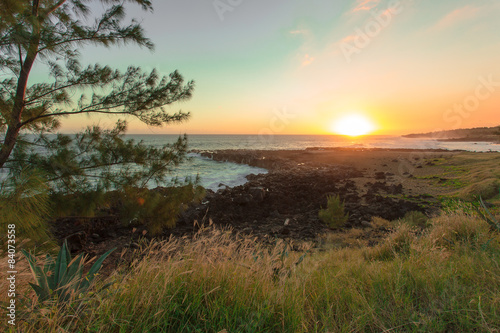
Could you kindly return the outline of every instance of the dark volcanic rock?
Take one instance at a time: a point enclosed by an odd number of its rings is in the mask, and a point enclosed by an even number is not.
[[[338,195],[345,204],[345,209],[350,215],[347,225],[353,227],[367,227],[372,217],[376,216],[391,220],[401,218],[409,211],[422,209],[419,205],[408,201],[386,197],[387,194],[395,195],[403,193],[403,186],[380,181],[367,184],[367,193],[360,196],[360,190],[352,179],[360,176],[359,171],[351,167],[331,165],[291,165],[287,162],[280,167],[276,167],[267,174],[247,176],[248,184],[217,192],[212,195],[204,210],[200,211],[192,208],[193,214],[192,218],[199,221],[211,219],[215,224],[232,226],[235,230],[256,235],[266,235],[304,239],[313,238],[329,229],[318,219],[318,211],[326,205],[328,195]],[[286,219],[290,224],[284,226]],[[272,164],[279,162],[270,160]],[[381,173],[385,180],[385,173]]]

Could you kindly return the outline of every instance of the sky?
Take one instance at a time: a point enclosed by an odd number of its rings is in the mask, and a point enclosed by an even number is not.
[[[373,126],[373,134],[390,135],[458,128],[500,125],[500,0],[398,0],[336,0],[154,0],[154,13],[142,12],[139,7],[128,6],[128,15],[142,21],[146,34],[155,44],[154,52],[130,45],[109,49],[89,47],[82,50],[82,62],[106,64],[123,69],[130,65],[140,65],[145,70],[157,69],[164,76],[177,69],[186,79],[197,82],[193,98],[189,101],[168,106],[173,113],[180,110],[192,112],[189,122],[158,128],[148,127],[137,120],[129,119],[129,133],[166,134],[332,134],[345,116],[356,114],[369,119]],[[96,123],[110,127],[117,119],[108,117],[71,117],[64,120],[62,130],[70,133],[81,129],[82,125]],[[92,7],[98,12],[100,5]]]

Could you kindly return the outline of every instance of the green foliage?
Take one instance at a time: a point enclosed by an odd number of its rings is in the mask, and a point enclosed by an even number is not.
[[[397,257],[402,257],[410,255],[411,246],[415,238],[416,231],[414,226],[406,223],[401,223],[396,229],[387,236],[382,243],[368,250],[366,254],[367,259],[376,260],[392,260]]]
[[[109,46],[131,43],[153,50],[153,44],[145,35],[141,26],[135,19],[126,24],[125,2],[133,3],[145,10],[152,10],[152,2],[148,0],[67,0],[55,1],[7,0],[0,3],[0,49],[0,132],[5,136],[0,142],[0,168],[8,169],[13,176],[28,165],[42,171],[52,189],[69,193],[118,188],[126,186],[144,186],[149,182],[161,182],[167,173],[183,159],[186,151],[186,138],[181,138],[174,144],[158,148],[147,147],[143,144],[123,139],[127,122],[119,120],[113,130],[102,130],[96,125],[75,136],[60,135],[54,136],[45,135],[57,130],[63,117],[75,115],[108,115],[136,118],[150,126],[161,126],[187,120],[190,114],[180,111],[171,114],[164,106],[190,99],[194,88],[194,81],[186,82],[177,70],[164,77],[154,69],[149,73],[131,65],[123,72],[100,64],[82,66],[79,61],[80,50],[84,45]],[[47,70],[47,81],[28,85],[31,70],[36,67]],[[92,14],[90,2],[102,4],[102,15]],[[31,135],[21,138],[21,134],[27,132]]]
[[[134,187],[126,187],[120,190],[106,192],[98,191],[81,192],[72,194],[66,194],[56,193],[51,196],[51,201],[57,217],[72,216],[95,217],[112,215],[118,217],[126,227],[132,224],[145,226],[150,234],[156,235],[162,232],[164,228],[174,228],[179,215],[191,204],[201,202],[205,195],[205,189],[195,184],[187,184],[183,186],[153,189]]]
[[[283,281],[290,277],[296,269],[304,260],[307,255],[310,251],[308,250],[303,253],[295,262],[289,262],[290,250],[293,250],[293,246],[289,242],[284,240],[276,239],[273,246],[268,248],[267,251],[262,251],[258,253],[253,253],[253,259],[255,263],[259,263],[259,261],[265,261],[266,257],[271,258],[270,262],[272,266],[271,275],[274,282]]]
[[[96,295],[95,306],[82,316],[77,316],[70,312],[31,311],[26,325],[18,324],[26,332],[55,332],[64,330],[74,332],[308,332],[495,332],[500,330],[499,296],[500,292],[499,276],[500,234],[491,232],[485,222],[476,217],[458,212],[431,218],[431,225],[423,232],[417,232],[407,224],[398,224],[397,229],[378,244],[392,243],[377,254],[374,250],[379,246],[362,248],[355,247],[322,251],[314,250],[297,266],[307,247],[301,248],[286,246],[280,242],[257,242],[253,236],[237,236],[227,230],[214,229],[195,234],[192,239],[173,237],[164,241],[153,241],[138,254],[139,260],[112,275],[106,282],[116,282],[104,293]],[[469,241],[449,247],[443,247],[441,241],[463,228],[472,227],[482,240],[494,237],[486,251]],[[288,274],[277,282],[273,273],[277,263],[283,262],[283,267],[294,268],[293,274]]]
[[[27,166],[43,171],[48,182],[54,190],[63,194],[79,193],[92,191],[96,192],[113,189],[121,189],[128,186],[144,187],[149,184],[159,184],[165,182],[167,178],[167,174],[184,160],[187,149],[187,136],[181,137],[174,143],[158,147],[147,146],[142,142],[136,142],[124,139],[126,127],[124,122],[119,122],[113,130],[102,130],[97,127],[89,128],[84,132],[73,136],[60,134],[56,136],[41,135],[32,142],[24,141],[19,143],[13,153],[13,160],[7,164],[10,170],[10,174],[14,175]],[[40,153],[40,147],[45,151]]]
[[[198,203],[205,197],[205,191],[203,187],[190,184],[180,187],[160,188],[153,190],[133,188],[128,188],[122,193],[115,193],[114,199],[117,204],[117,210],[121,220],[125,223],[133,223],[145,225],[148,230],[151,234],[156,235],[162,232],[164,228],[173,228],[180,213],[186,209],[191,203]]]
[[[11,224],[15,224],[16,228],[16,237],[27,242],[26,246],[35,246],[47,248],[52,247],[50,234],[47,227],[46,220],[50,213],[48,193],[48,188],[40,174],[27,170],[19,172],[17,176],[8,179],[0,183],[0,225],[2,233],[2,238],[6,236],[7,225]]]
[[[423,213],[419,211],[410,211],[405,214],[405,216],[399,221],[402,223],[408,224],[409,226],[416,227],[423,229],[427,227],[428,227],[429,218]]]
[[[58,218],[68,216],[95,217],[103,214],[107,215],[111,212],[105,212],[106,208],[111,208],[111,203],[109,198],[110,194],[102,190],[98,189],[93,191],[79,192],[68,194],[60,192],[55,192],[50,195],[50,202],[54,212],[53,217]]]
[[[338,195],[332,196],[327,196],[327,208],[319,211],[319,219],[332,228],[338,228],[342,226],[348,221],[349,214],[345,214],[344,203],[340,201],[340,197]]]
[[[83,272],[85,261],[84,253],[72,259],[65,240],[55,261],[49,254],[46,257],[44,266],[38,266],[35,257],[26,251],[22,250],[23,254],[27,259],[33,275],[37,284],[30,283],[36,294],[40,303],[53,298],[60,302],[68,302],[74,296],[87,292],[91,285],[103,262],[106,258],[114,249],[107,252],[98,259],[92,266],[85,276]]]
[[[481,197],[480,198],[480,204],[483,210],[484,210],[484,214],[481,210],[477,210],[483,219],[489,224],[492,229],[498,232],[500,232],[500,223],[496,218],[489,210]]]
[[[107,115],[136,118],[150,126],[162,126],[187,120],[191,114],[181,111],[171,113],[165,106],[190,99],[194,88],[194,81],[186,82],[177,69],[168,75],[161,75],[156,69],[146,72],[132,65],[123,71],[97,64],[82,66],[79,60],[82,47],[88,45],[107,47],[131,43],[153,50],[153,44],[145,35],[140,23],[133,19],[127,23],[126,2],[138,5],[144,10],[152,10],[152,0],[63,0],[57,1],[5,0],[0,3],[0,132],[0,171],[8,171],[9,178],[16,179],[25,169],[37,170],[41,182],[47,185],[55,202],[67,195],[82,199],[80,203],[73,202],[57,213],[80,210],[86,215],[95,213],[105,201],[104,191],[159,185],[164,182],[168,173],[185,159],[187,147],[187,136],[181,137],[175,143],[158,147],[148,147],[144,143],[124,139],[127,123],[119,119],[113,129],[103,130],[97,126],[90,127],[76,135],[53,134],[59,127],[62,118],[75,115]],[[11,196],[7,194],[1,204],[3,208],[9,206],[20,207],[10,211],[2,208],[2,221],[19,220],[34,240],[37,236],[33,228],[42,226],[41,220],[46,218],[47,193],[25,194],[27,186],[37,186],[30,183]],[[160,206],[160,198],[149,198],[155,209],[148,207],[147,211],[160,211],[159,215],[138,214],[145,219],[155,221],[168,215],[172,219],[173,209]],[[31,70],[36,67],[46,71],[46,81],[29,84]],[[102,14],[93,14],[90,2],[101,4]],[[38,227],[40,236],[47,233]],[[171,225],[173,220],[166,220],[166,225]]]
[[[464,201],[460,199],[449,198],[447,197],[442,200],[441,205],[443,211],[450,214],[459,211],[463,212],[467,214],[473,214],[476,210],[475,204],[470,202]]]

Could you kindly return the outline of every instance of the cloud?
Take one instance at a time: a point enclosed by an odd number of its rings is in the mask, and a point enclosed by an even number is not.
[[[446,15],[436,24],[429,30],[433,31],[440,30],[448,28],[455,25],[459,23],[476,17],[479,12],[479,8],[469,5],[455,10]]]
[[[308,34],[308,31],[304,29],[299,29],[295,30],[289,31],[290,34],[295,35],[303,35]]]
[[[313,57],[308,54],[306,54],[303,59],[302,62],[302,66],[307,66],[311,64],[315,61],[315,57]]]
[[[370,10],[376,7],[380,2],[380,0],[358,0],[356,7],[351,12],[364,11]]]
[[[355,40],[357,37],[357,35],[349,35],[347,36],[340,41],[340,43],[348,43]]]

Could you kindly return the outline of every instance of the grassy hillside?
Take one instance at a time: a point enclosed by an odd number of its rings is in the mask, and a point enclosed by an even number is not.
[[[412,218],[391,222],[375,219],[372,227],[390,230],[385,240],[372,248],[354,244],[345,248],[328,237],[324,238],[322,247],[312,250],[308,244],[290,244],[279,240],[268,245],[256,242],[250,237],[236,236],[227,230],[203,229],[191,239],[186,238],[143,244],[136,254],[136,260],[130,265],[124,265],[100,284],[113,283],[105,292],[75,298],[70,307],[62,308],[50,303],[28,302],[19,314],[19,329],[25,332],[341,332],[492,332],[500,330],[500,237],[466,204],[457,203],[449,211],[427,221]],[[343,232],[344,237],[356,237],[356,229]]]
[[[485,127],[477,128],[459,129],[443,131],[414,134],[403,135],[403,137],[410,138],[431,138],[439,140],[450,141],[489,141],[496,142],[500,141],[500,125],[495,127]]]

